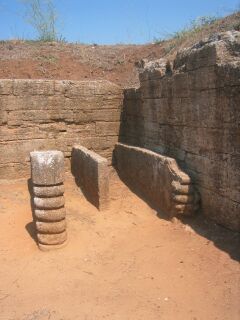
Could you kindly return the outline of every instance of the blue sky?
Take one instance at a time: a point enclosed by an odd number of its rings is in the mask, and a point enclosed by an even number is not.
[[[127,0],[78,0],[52,0],[55,4],[59,17],[60,24],[59,26],[60,34],[67,40],[71,42],[94,43],[103,44],[126,43],[141,43],[152,42],[155,37],[159,38],[182,28],[192,20],[198,17],[208,15],[221,16],[230,14],[234,10],[239,8],[240,0]],[[24,17],[25,9],[20,0],[0,0],[0,39],[11,39],[22,38],[27,39],[36,37],[36,33],[26,22]]]

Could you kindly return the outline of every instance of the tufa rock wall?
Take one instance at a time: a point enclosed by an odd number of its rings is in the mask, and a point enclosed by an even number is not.
[[[122,92],[119,87],[107,81],[64,81],[42,80],[0,80],[0,178],[4,179],[19,178],[29,175],[29,152],[36,150],[43,150],[56,149],[62,151],[67,160],[70,158],[73,145],[77,143],[81,144],[97,152],[108,159],[111,164],[112,152],[115,144],[118,140],[122,99]],[[68,169],[69,167],[68,161],[65,162]]]
[[[176,159],[181,167],[189,174],[195,183],[201,195],[201,202],[202,212],[221,224],[234,230],[240,230],[240,32],[228,32],[203,41],[192,48],[180,52],[175,59],[172,72],[164,72],[162,68],[146,68],[140,75],[140,89],[130,89],[125,91],[121,130],[121,141],[130,144],[143,147]]]

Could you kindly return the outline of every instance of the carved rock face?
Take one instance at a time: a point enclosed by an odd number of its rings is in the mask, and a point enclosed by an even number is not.
[[[67,239],[66,226],[66,212],[64,207],[65,203],[64,194],[64,187],[63,183],[64,179],[64,157],[62,152],[58,151],[43,151],[39,152],[31,152],[30,156],[31,160],[33,191],[34,196],[33,201],[35,208],[34,212],[36,220],[36,226],[38,243],[41,250],[46,251],[59,248],[65,244]]]
[[[179,168],[175,159],[161,155],[146,149],[122,144],[118,143],[115,148],[115,155],[119,174],[123,179],[125,181],[138,191],[158,209],[171,217],[179,215],[190,215],[195,213],[199,208],[199,195],[189,176]]]
[[[57,196],[59,197],[44,198],[34,197],[34,204],[36,208],[41,209],[47,209],[45,210],[52,209],[56,209],[60,208],[64,206],[65,202],[64,196]]]
[[[31,162],[32,176],[32,182],[36,185],[40,185],[47,186],[56,185],[64,182],[64,157],[62,152],[53,150],[55,151],[35,151],[30,153]]]
[[[74,175],[83,192],[87,199],[101,211],[107,209],[109,204],[109,171],[107,159],[106,159],[82,146],[77,146],[77,145],[73,147],[72,154],[72,172]]]
[[[54,186],[35,186],[33,187],[34,195],[38,197],[50,198],[53,197],[62,196],[64,193],[64,185],[62,184]]]
[[[35,216],[37,220],[42,221],[48,221],[50,222],[55,221],[59,221],[65,218],[66,214],[66,211],[64,207],[62,207],[62,208],[54,210],[43,210],[35,209]]]

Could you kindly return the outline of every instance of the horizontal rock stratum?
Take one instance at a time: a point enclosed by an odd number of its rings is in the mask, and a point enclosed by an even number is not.
[[[12,80],[6,79],[0,81],[0,178],[13,179],[29,176],[29,153],[34,150],[59,150],[64,153],[66,169],[70,171],[70,160],[73,144],[82,144],[107,158],[110,165],[114,146],[118,139],[120,127],[120,120],[123,97],[123,91],[116,85],[107,81],[78,81],[56,80]]]

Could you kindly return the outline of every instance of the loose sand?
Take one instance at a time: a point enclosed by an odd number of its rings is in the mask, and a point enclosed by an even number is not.
[[[66,202],[68,226],[68,245],[62,249],[50,252],[41,252],[36,245],[27,180],[0,181],[0,210],[1,214],[0,235],[0,320],[96,320],[100,319],[123,320],[158,320],[219,319],[240,320],[240,284],[238,235],[206,221],[201,216],[187,221],[191,226],[185,222],[171,222],[157,217],[156,212],[141,199],[134,194],[113,174],[111,180],[111,205],[108,211],[101,213],[85,200],[70,177],[66,180]]]

